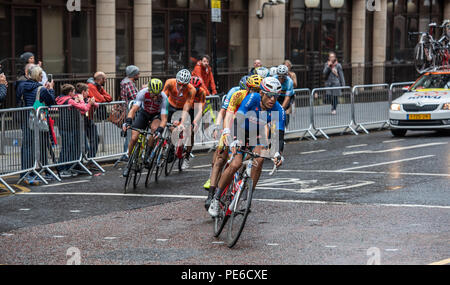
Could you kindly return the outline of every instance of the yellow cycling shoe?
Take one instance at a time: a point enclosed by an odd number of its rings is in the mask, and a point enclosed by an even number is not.
[[[208,179],[203,186],[205,189],[205,190],[209,190],[210,186],[210,179]]]

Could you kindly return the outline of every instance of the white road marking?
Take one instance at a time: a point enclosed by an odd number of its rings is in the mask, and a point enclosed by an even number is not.
[[[384,153],[400,151],[405,150],[435,146],[448,144],[448,142],[435,142],[437,143],[432,143],[415,145],[402,147],[397,147],[390,149],[376,150],[378,151],[370,150],[353,151],[349,152],[343,152],[343,155],[363,154],[365,153],[368,154],[373,154]]]
[[[53,238],[64,238],[64,236],[60,235],[54,235]]]
[[[268,246],[277,246],[280,244],[276,243],[267,243]]]
[[[401,204],[363,203],[358,203],[356,204],[344,202],[335,202],[315,200],[296,200],[274,199],[253,199],[253,201],[284,203],[314,204],[344,205],[362,206],[375,206],[398,207],[428,208],[445,209],[450,209],[450,206],[438,205],[431,205],[409,204]],[[54,195],[69,196],[106,196],[129,197],[138,197],[161,198],[170,198],[193,199],[201,199],[203,200],[207,198],[207,196],[184,195],[167,195],[145,194],[133,194],[111,193],[86,193],[80,192],[66,193],[36,192],[28,192],[26,193],[18,193],[15,195],[36,196]]]
[[[299,154],[310,154],[324,152],[328,150],[321,149],[321,150],[310,151],[306,152],[302,152]]]
[[[338,182],[336,183],[330,183],[322,185],[309,187],[304,187],[300,186],[300,188],[288,188],[280,187],[260,186],[256,186],[256,189],[276,190],[289,191],[299,193],[314,193],[319,190],[342,190],[354,188],[361,187],[369,185],[376,183],[372,181],[357,181],[355,182],[359,182],[359,183],[351,185],[342,184]]]
[[[406,139],[393,139],[395,140],[390,140],[382,141],[382,143],[391,143],[396,142],[403,141]]]
[[[157,242],[164,242],[168,241],[168,239],[156,239]]]
[[[212,244],[224,244],[224,242],[222,241],[216,241],[212,242]]]
[[[398,251],[398,249],[385,249],[385,251],[392,252]]]
[[[117,237],[105,237],[104,240],[112,240],[117,239]]]
[[[90,180],[78,180],[80,181],[75,181],[62,183],[58,183],[46,185],[41,186],[41,188],[55,187],[65,185],[76,184],[80,183],[91,182]]]
[[[311,222],[318,222],[321,220],[313,219],[311,219],[307,221]]]
[[[195,169],[200,168],[212,167],[211,166],[211,164],[207,164],[203,165],[193,166],[191,168]]]
[[[354,148],[367,146],[367,144],[360,144],[358,145],[354,145],[346,146],[346,148]]]
[[[360,166],[349,168],[341,169],[338,171],[343,171],[354,170],[364,168],[379,166],[384,165],[393,164],[401,162],[409,161],[433,157],[436,155],[425,155],[427,156],[422,156],[404,159],[391,161],[380,163],[371,164],[367,165]]]
[[[326,248],[337,248],[337,246],[333,245],[325,245]]]
[[[82,211],[78,210],[70,210],[71,213],[79,213]]]
[[[21,208],[23,209],[19,209],[19,211],[30,211],[30,209],[28,208]]]
[[[3,233],[2,236],[12,236],[15,234],[7,233]]]

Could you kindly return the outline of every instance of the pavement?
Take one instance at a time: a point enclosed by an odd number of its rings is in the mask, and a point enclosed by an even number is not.
[[[14,186],[19,193],[11,196],[4,191],[0,193],[0,264],[64,264],[78,262],[82,264],[372,264],[450,264],[450,136],[431,132],[411,132],[403,139],[393,138],[389,131],[379,131],[364,135],[333,136],[330,140],[320,139],[316,141],[289,141],[285,147],[285,161],[283,167],[273,176],[268,176],[271,166],[267,162],[254,195],[252,210],[241,237],[235,247],[230,250],[226,245],[226,229],[218,239],[213,237],[213,221],[202,206],[207,194],[201,187],[209,175],[211,153],[196,153],[189,170],[171,175],[145,189],[143,178],[135,192],[123,194],[122,164],[117,168],[105,164],[106,173],[96,173],[92,177],[85,175],[43,186],[30,187]]]

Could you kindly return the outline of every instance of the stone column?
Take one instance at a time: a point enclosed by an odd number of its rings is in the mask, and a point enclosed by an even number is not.
[[[249,62],[249,67],[252,67],[255,59],[261,59],[263,65],[267,67],[273,66],[281,64],[285,58],[285,5],[281,4],[274,6],[266,6],[264,10],[264,18],[262,19],[257,18],[256,11],[261,9],[265,0],[250,0],[249,5],[249,52],[248,56]]]
[[[116,72],[116,32],[115,17],[116,13],[115,6],[115,0],[97,0],[96,3],[97,4],[96,8],[97,52],[97,70],[105,72]]]
[[[152,68],[152,5],[152,1],[146,0],[135,0],[134,3],[134,65],[138,66],[141,71],[141,75],[150,75]]]
[[[374,84],[379,83],[385,83],[385,75],[384,64],[386,60],[386,53],[387,19],[387,0],[380,0],[380,5],[381,11],[374,11],[374,19],[373,44],[373,62],[374,64],[372,76],[372,80]]]
[[[365,52],[365,48],[366,10],[366,0],[353,0],[352,15],[352,42],[351,51],[352,73],[352,85],[363,84],[364,82],[364,72]]]

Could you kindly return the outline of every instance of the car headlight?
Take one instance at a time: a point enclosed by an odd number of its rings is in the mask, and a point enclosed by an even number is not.
[[[390,109],[393,111],[400,111],[401,109],[401,104],[392,103]]]
[[[450,103],[445,103],[442,108],[442,110],[450,110]]]

